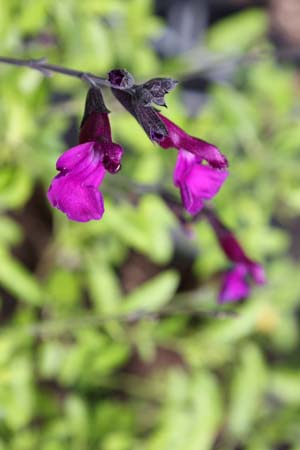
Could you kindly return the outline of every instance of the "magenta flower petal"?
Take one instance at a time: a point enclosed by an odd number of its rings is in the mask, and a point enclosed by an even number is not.
[[[246,280],[246,278],[248,271],[244,265],[241,264],[236,266],[225,275],[222,286],[220,292],[218,302],[221,303],[231,302],[238,301],[249,296],[250,292],[249,286]]]
[[[67,215],[69,219],[77,221],[84,222],[94,219],[94,220],[101,219],[104,209],[102,194],[97,190],[105,175],[105,170],[98,153],[94,148],[96,143],[86,143],[73,148],[64,153],[59,159],[57,163],[57,168],[62,171],[53,180],[48,191],[48,198],[53,207],[56,207]]]
[[[193,215],[198,213],[202,209],[205,200],[210,200],[215,196],[221,187],[228,175],[228,172],[224,170],[217,170],[201,164],[201,159],[190,153],[184,150],[179,150],[177,161],[175,168],[174,175],[174,185],[180,188],[183,203],[186,210]]]
[[[225,226],[213,210],[206,209],[205,214],[215,232],[217,238],[224,253],[231,262],[235,264],[233,269],[226,274],[221,289],[219,297],[219,302],[236,301],[240,299],[245,298],[250,295],[250,282],[251,278],[256,284],[264,284],[266,280],[265,274],[263,266],[249,258],[245,252],[242,246],[230,229]]]
[[[232,231],[223,224],[216,214],[216,213],[211,210],[206,210],[205,214],[213,228],[215,232],[217,238],[224,253],[231,262],[238,264],[243,264],[248,267],[249,271],[256,283],[261,284],[265,283],[265,276],[263,267],[248,257],[240,243]]]
[[[265,272],[263,266],[255,262],[251,262],[248,267],[249,267],[249,271],[256,284],[261,284],[261,285],[266,283],[266,277]]]
[[[187,175],[191,170],[194,164],[201,163],[201,159],[198,158],[194,155],[184,150],[180,150],[178,153],[176,164],[175,166],[173,178],[175,186],[179,187],[179,186],[183,179],[185,179]]]
[[[101,219],[104,212],[104,207],[102,195],[94,186],[88,185],[82,185],[74,180],[72,176],[61,174],[54,178],[48,192],[48,198],[53,207],[55,207],[65,213],[70,220],[85,222],[92,220],[97,220]]]
[[[228,167],[228,163],[226,157],[220,152],[218,148],[207,142],[197,138],[189,135],[182,129],[161,114],[159,112],[159,116],[167,128],[168,132],[168,136],[163,137],[162,139],[158,141],[160,146],[166,149],[172,147],[179,149],[184,149],[189,152],[193,154],[201,159],[206,160],[212,167],[220,169]]]
[[[76,167],[76,171],[80,170],[82,164],[83,169],[86,167],[87,161],[92,155],[91,153],[91,149],[94,145],[94,142],[86,142],[86,143],[78,145],[72,148],[63,153],[58,159],[56,163],[56,169],[60,171],[72,170]]]

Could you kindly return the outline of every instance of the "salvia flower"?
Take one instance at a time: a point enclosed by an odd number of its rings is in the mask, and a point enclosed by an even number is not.
[[[266,282],[264,268],[258,263],[249,258],[239,242],[232,232],[223,224],[213,211],[205,209],[205,214],[213,228],[222,249],[227,258],[233,263],[233,267],[229,271],[225,273],[219,296],[219,303],[223,303],[237,301],[248,297],[250,293],[250,286],[249,281],[253,280],[256,284],[261,285]]]
[[[48,199],[52,205],[66,214],[69,219],[82,222],[100,219],[104,212],[104,206],[102,194],[98,189],[105,176],[106,172],[115,173],[120,170],[123,151],[122,147],[112,142],[111,132],[107,109],[104,104],[101,92],[98,88],[90,88],[87,96],[85,110],[79,137],[79,144],[63,153],[57,161],[56,168],[60,173],[53,179],[48,192]]]
[[[227,167],[228,163],[226,157],[220,152],[218,148],[207,142],[189,135],[183,130],[149,105],[145,106],[139,96],[123,91],[112,89],[113,94],[120,102],[136,119],[143,128],[151,140],[157,143],[164,149],[175,148],[179,151],[176,166],[174,172],[174,185],[180,189],[183,205],[188,212],[193,215],[197,214],[203,208],[205,200],[210,200],[217,194],[228,175]],[[175,86],[175,80],[171,86],[169,79],[166,79],[166,86],[171,89]],[[157,87],[161,89],[162,82],[160,79]],[[152,79],[150,87],[156,86]],[[208,165],[203,164],[206,161]]]
[[[257,263],[253,262],[257,267],[252,267],[246,264],[237,264],[225,274],[218,298],[219,303],[224,303],[238,301],[247,298],[250,294],[250,280],[253,280],[257,284],[265,284],[265,277],[263,268]]]
[[[217,194],[228,175],[228,172],[224,170],[219,170],[202,164],[202,159],[185,150],[180,149],[178,155],[174,173],[174,185],[180,189],[183,206],[190,214],[195,215],[203,208],[205,201],[210,200]]]
[[[228,175],[226,168],[228,164],[224,155],[214,146],[205,141],[189,135],[183,130],[161,114],[159,112],[159,116],[167,128],[168,135],[155,139],[160,146],[166,149],[172,147],[178,149],[178,155],[174,173],[174,182],[175,186],[179,187],[183,204],[186,210],[193,215],[197,214],[203,207],[206,200],[210,200],[217,194]],[[208,165],[202,163],[206,161]]]

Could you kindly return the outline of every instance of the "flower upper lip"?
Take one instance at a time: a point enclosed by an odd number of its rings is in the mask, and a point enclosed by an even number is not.
[[[191,153],[207,161],[211,167],[218,169],[226,169],[228,166],[228,159],[220,151],[217,147],[207,142],[193,136],[188,135],[185,131],[168,119],[160,113],[157,113],[166,126],[169,134],[157,143],[164,148],[174,147],[178,149],[182,148]]]

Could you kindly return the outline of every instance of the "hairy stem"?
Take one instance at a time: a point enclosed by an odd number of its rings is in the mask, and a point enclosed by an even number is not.
[[[67,68],[52,64],[48,64],[45,58],[26,60],[28,59],[19,59],[7,57],[0,56],[0,63],[8,64],[10,65],[27,67],[36,70],[40,71],[43,75],[47,76],[51,76],[52,73],[59,73],[68,76],[74,77],[87,82],[92,86],[101,86],[112,87],[111,83],[107,79],[103,77],[97,76],[91,73]],[[116,89],[119,88],[116,86],[112,86]]]

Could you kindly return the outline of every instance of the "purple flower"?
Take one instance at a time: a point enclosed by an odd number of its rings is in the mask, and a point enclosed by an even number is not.
[[[260,285],[264,284],[266,281],[264,269],[260,264],[252,260],[247,256],[237,240],[229,230],[227,236],[223,234],[219,239],[219,241],[225,253],[234,264],[233,268],[225,274],[219,296],[219,303],[223,303],[241,300],[248,297],[250,293],[250,282],[251,280]]]
[[[80,133],[79,140],[80,144],[66,151],[57,161],[56,168],[60,173],[53,179],[48,191],[48,198],[52,206],[55,207],[65,213],[69,219],[82,222],[101,219],[104,212],[104,206],[102,194],[98,189],[104,178],[107,171],[111,173],[116,173],[121,167],[121,159],[123,152],[122,147],[112,142],[108,113],[103,103],[101,92],[95,88],[91,88],[88,93],[85,111]]]
[[[174,172],[174,182],[175,186],[180,188],[183,205],[188,212],[193,215],[197,214],[204,206],[204,201],[212,199],[218,192],[228,175],[228,171],[215,169],[209,166],[202,164],[202,159],[187,151],[180,148]]]
[[[161,137],[161,140],[159,136],[153,138],[158,144],[165,149],[173,147],[179,150],[183,149],[193,154],[199,158],[208,162],[211,167],[218,169],[226,169],[228,166],[228,162],[225,156],[220,152],[218,148],[207,142],[195,137],[191,136],[171,121],[161,114],[157,113],[166,127],[169,135]]]
[[[234,235],[220,220],[212,210],[205,210],[205,214],[213,228],[223,251],[227,257],[235,266],[225,274],[219,296],[219,303],[223,303],[241,300],[242,299],[248,297],[250,293],[250,288],[249,281],[252,280],[259,285],[264,284],[266,281],[264,269],[261,265],[247,256],[241,245]]]
[[[224,303],[238,301],[248,297],[250,293],[250,281],[253,280],[257,284],[264,284],[266,280],[263,267],[259,264],[253,261],[250,262],[252,263],[244,264],[243,263],[234,265],[234,267],[225,274],[218,298],[219,303]]]
[[[247,267],[242,264],[238,264],[225,275],[220,291],[218,300],[220,304],[221,303],[231,302],[240,300],[249,296],[250,292],[250,288],[246,278],[248,274]]]
[[[204,141],[189,135],[159,112],[159,116],[168,130],[168,136],[154,136],[153,139],[162,147],[166,149],[171,147],[178,148],[178,155],[174,173],[174,182],[175,186],[180,188],[181,195],[184,207],[190,214],[195,215],[203,208],[205,200],[210,200],[217,194],[228,175],[228,171],[225,170],[228,165],[226,158],[216,147]],[[207,161],[208,165],[204,165],[202,161]]]

